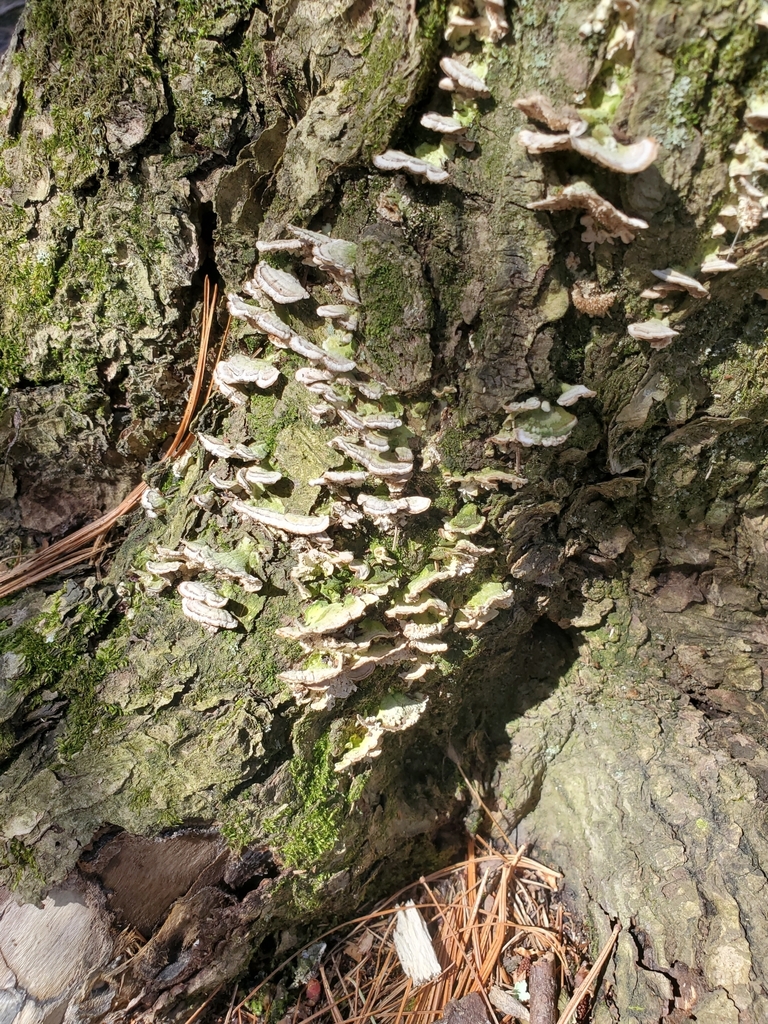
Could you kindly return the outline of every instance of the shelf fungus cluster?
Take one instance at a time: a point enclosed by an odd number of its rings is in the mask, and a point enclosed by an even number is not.
[[[546,126],[550,131],[532,131],[524,128],[518,135],[519,141],[531,155],[540,155],[560,151],[574,151],[593,162],[610,170],[626,174],[637,174],[647,169],[658,158],[659,144],[650,137],[628,145],[618,143],[609,132],[596,129],[592,135],[588,134],[589,124],[574,111],[564,108],[558,111],[547,98],[539,94],[532,94],[515,101],[515,105],[531,119]]]
[[[278,636],[298,642],[304,656],[278,676],[298,702],[314,710],[331,709],[378,669],[391,671],[405,691],[437,669],[453,638],[482,628],[513,602],[513,593],[500,582],[472,581],[480,561],[495,551],[480,540],[487,520],[470,497],[501,487],[520,488],[527,480],[505,468],[485,469],[453,480],[459,509],[456,515],[437,517],[430,498],[418,492],[417,437],[407,424],[407,408],[384,385],[358,368],[354,356],[359,300],[354,270],[355,243],[290,225],[290,237],[261,243],[258,267],[239,294],[228,295],[229,312],[265,338],[268,355],[259,359],[234,352],[218,365],[215,382],[232,407],[224,426],[196,432],[198,446],[175,463],[172,475],[195,510],[174,546],[158,544],[134,576],[148,595],[172,594],[179,598],[182,614],[211,632],[247,630],[264,603],[263,584],[277,555],[289,563],[288,580],[301,605],[301,613],[277,629]],[[299,395],[303,423],[295,428],[307,445],[306,468],[323,466],[319,473],[293,469],[257,437],[246,437],[249,407],[282,379]],[[397,693],[375,715],[354,720],[339,771],[376,755],[386,734],[410,727],[426,709],[426,697]],[[262,260],[270,252],[311,265],[322,282],[323,294],[309,338],[293,329],[287,314],[292,303],[305,303],[300,322],[310,325],[313,284],[287,268],[275,273]],[[426,516],[430,523],[421,568],[404,571],[396,555],[412,524]],[[171,497],[151,491],[146,511],[161,520],[168,513],[167,536],[179,537],[171,523]],[[557,409],[562,416],[575,420],[564,408],[588,389],[565,388]],[[303,493],[301,508],[291,504],[294,487]],[[239,538],[227,551],[222,538]]]
[[[511,445],[526,447],[538,446],[551,447],[564,443],[578,422],[577,417],[566,408],[573,405],[580,399],[595,397],[596,393],[583,385],[563,385],[561,394],[554,405],[548,400],[537,397],[506,403],[504,408],[508,415],[498,433],[491,437],[492,443],[504,451]]]
[[[497,43],[504,39],[509,31],[509,24],[506,18],[504,0],[460,0],[450,5],[445,36],[446,41],[458,51],[465,49],[472,37],[479,40]]]
[[[389,149],[373,158],[374,167],[383,171],[403,170],[429,183],[441,184],[451,180],[445,164],[454,157],[457,147],[469,153],[475,148],[475,142],[467,134],[477,115],[476,100],[489,98],[491,94],[485,82],[485,64],[445,55],[439,61],[442,75],[437,84],[439,89],[450,95],[452,107],[450,114],[430,110],[421,115],[420,126],[441,136],[441,142],[436,145],[426,143],[417,147],[414,156],[401,150]],[[504,0],[475,0],[474,9],[471,0],[451,4],[445,39],[458,51],[466,48],[471,36],[496,43],[504,39],[509,30],[504,7]]]

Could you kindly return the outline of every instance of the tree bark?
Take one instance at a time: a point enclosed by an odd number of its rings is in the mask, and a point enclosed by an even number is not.
[[[10,893],[0,910],[1,1007],[41,1021],[53,1003],[73,1019],[121,1019],[140,1011],[180,1021],[221,983],[237,977],[267,937],[289,946],[454,851],[466,808],[447,749],[492,790],[511,828],[564,871],[566,896],[601,945],[617,919],[624,925],[595,1021],[756,1024],[768,1016],[765,811],[768,762],[764,749],[768,519],[765,471],[766,246],[759,198],[765,137],[747,125],[765,101],[768,37],[757,0],[615,4],[601,22],[589,2],[508,4],[509,33],[497,44],[473,39],[459,55],[483,75],[491,97],[458,105],[475,150],[445,149],[448,184],[373,169],[373,157],[392,147],[439,161],[436,136],[419,125],[425,111],[452,111],[437,62],[464,44],[444,41],[448,6],[440,0],[170,4],[33,0],[1,73],[0,263],[3,272],[0,551],[8,563],[114,505],[144,474],[165,501],[158,519],[133,518],[107,565],[24,593],[1,608],[0,877]],[[380,525],[331,530],[381,577],[395,572],[403,590],[447,543],[445,520],[486,521],[467,541],[490,549],[467,575],[434,583],[433,594],[476,627],[446,631],[432,671],[411,684],[389,663],[326,711],[298,704],[280,673],[303,664],[301,648],[275,631],[303,619],[309,599],[292,582],[296,548],[218,507],[200,509],[211,461],[199,447],[180,477],[155,464],[180,415],[195,359],[203,275],[238,293],[257,259],[256,241],[284,237],[290,223],[356,242],[355,278],[362,302],[354,359],[389,390],[417,464],[408,492],[431,498],[431,510],[388,533]],[[197,419],[200,432],[268,446],[287,512],[304,516],[326,509],[310,481],[343,461],[326,443],[343,429],[314,423],[290,356],[278,355],[282,383],[235,408],[217,394]],[[211,635],[183,616],[176,597],[146,591],[145,565],[186,538],[235,552],[264,583],[259,593],[231,592],[240,627]],[[538,129],[513,102],[535,92],[590,122],[585,138],[657,139],[660,155],[644,172],[622,175],[571,150],[529,156],[517,133]],[[510,403],[549,402],[577,383],[597,393],[567,410],[579,420],[560,445],[517,448],[497,442]],[[628,243],[583,220],[583,208],[536,213],[529,205],[578,180],[646,226]],[[380,755],[336,771],[387,702],[430,698],[415,726],[383,737]],[[11,956],[10,940],[41,923],[81,942],[66,966],[53,946],[47,969]],[[707,282],[707,298],[674,291],[655,306],[640,295],[670,266]],[[369,591],[345,570],[306,585],[311,596],[337,602]],[[657,351],[626,328],[664,314],[679,336]],[[279,309],[293,329],[320,345],[324,331],[309,305]],[[483,625],[474,596],[488,583],[503,584],[507,606]],[[121,974],[115,932],[128,926],[148,940]],[[339,301],[327,276],[298,266],[317,302]],[[739,269],[705,277],[700,264],[719,244]],[[266,340],[237,320],[229,348],[252,352]],[[393,570],[370,554],[378,544],[396,561]],[[377,619],[397,600],[394,590],[374,608]],[[487,468],[508,476],[477,483]]]

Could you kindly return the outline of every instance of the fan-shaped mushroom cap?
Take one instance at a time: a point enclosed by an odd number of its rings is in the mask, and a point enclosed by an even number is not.
[[[646,170],[657,158],[659,151],[659,144],[654,138],[647,138],[629,145],[620,145],[611,137],[603,141],[571,131],[570,135],[572,148],[577,152],[594,162],[609,169],[622,173],[635,174]]]
[[[254,281],[273,301],[279,304],[287,304],[309,298],[309,294],[293,274],[270,266],[264,263],[258,263],[254,272]]]
[[[313,261],[318,267],[332,272],[336,271],[349,276],[354,273],[357,249],[357,244],[343,239],[329,239],[313,245],[312,254]]]
[[[642,219],[630,217],[602,197],[590,186],[584,182],[580,181],[567,186],[557,193],[541,200],[528,204],[528,209],[539,210],[559,210],[573,208],[585,209],[592,217],[606,228],[612,236],[618,237],[626,243],[633,241],[638,230],[648,229],[649,224]]]
[[[443,183],[448,180],[450,176],[447,171],[433,164],[419,158],[397,150],[388,150],[384,153],[373,157],[374,166],[381,170],[406,170],[415,175],[424,178],[431,183]]]
[[[455,630],[470,629],[479,629],[484,625],[498,616],[499,609],[509,607],[514,600],[514,592],[505,590],[501,583],[495,582],[490,582],[483,585],[456,614],[454,621]]]
[[[238,296],[231,293],[228,297],[228,309],[233,317],[247,320],[256,329],[268,335],[274,344],[278,342],[287,343],[293,333],[290,327],[272,312],[245,302]],[[279,346],[285,348],[286,344]]]
[[[440,133],[444,135],[458,135],[463,134],[466,130],[466,126],[456,119],[451,117],[444,116],[430,110],[421,116],[420,123],[423,127]]]
[[[693,296],[699,298],[709,298],[709,293],[706,287],[696,280],[671,268],[667,268],[662,270],[652,270],[652,273],[663,282],[667,287],[686,291]]]
[[[647,341],[657,348],[663,348],[670,344],[674,337],[678,336],[680,332],[676,331],[661,321],[655,318],[645,322],[628,325],[628,332],[634,339]]]
[[[188,598],[206,605],[212,608],[224,608],[228,602],[228,599],[219,594],[211,588],[197,581],[187,581],[179,582],[177,589],[178,593],[184,598]]]
[[[306,608],[302,623],[296,627],[287,627],[277,631],[281,635],[296,637],[306,635],[323,635],[338,632],[353,622],[363,617],[368,607],[377,602],[378,597],[366,593],[361,595],[348,594],[341,602],[315,601]]]
[[[558,151],[569,150],[573,147],[570,134],[552,134],[524,129],[518,133],[518,141],[530,154],[535,155]]]
[[[238,625],[237,620],[224,608],[211,607],[207,604],[188,597],[182,597],[182,612],[188,618],[214,630],[219,629],[235,629]]]
[[[591,390],[584,385],[579,384],[574,386],[566,387],[560,396],[557,400],[557,404],[561,406],[569,407],[577,402],[580,398],[592,398],[596,397],[596,392]]]
[[[348,305],[323,305],[316,308],[316,313],[319,317],[335,319],[346,317],[352,312]]]
[[[263,487],[272,486],[282,479],[282,474],[278,471],[265,470],[258,466],[249,466],[238,471],[235,479],[242,484]]]
[[[225,384],[231,385],[243,383],[253,383],[263,389],[270,387],[277,381],[280,373],[279,369],[267,360],[257,359],[241,353],[237,353],[217,364],[214,373],[216,380]]]
[[[480,77],[459,61],[450,57],[443,57],[440,61],[440,67],[444,74],[455,83],[455,88],[461,91],[484,98],[490,97],[490,93],[485,83]]]
[[[385,479],[393,478],[398,479],[404,479],[410,477],[412,473],[412,464],[399,461],[397,457],[383,456],[373,452],[342,437],[335,437],[328,445],[342,452],[361,464],[375,476]]]
[[[711,274],[734,271],[739,269],[738,265],[720,257],[715,254],[706,257],[701,266],[701,272],[707,274]]]
[[[256,241],[256,248],[259,253],[271,252],[294,251],[302,250],[305,246],[301,240],[297,239],[280,239],[269,241]]]
[[[544,124],[554,132],[568,132],[574,126],[584,125],[584,131],[588,125],[581,119],[576,111],[568,108],[557,110],[551,102],[540,93],[536,92],[514,100],[513,106],[520,110],[530,119]]]
[[[480,514],[478,508],[473,504],[469,503],[464,505],[454,517],[444,522],[443,528],[448,537],[471,536],[480,532],[485,526],[487,518]]]
[[[564,442],[577,423],[577,418],[561,407],[551,407],[548,402],[542,402],[541,408],[514,415],[511,434],[512,439],[524,447],[537,446],[549,447],[556,446]]]
[[[286,533],[307,536],[323,533],[327,530],[330,524],[330,519],[328,515],[316,516],[308,516],[280,512],[273,508],[255,505],[240,501],[233,501],[232,506],[234,510],[260,524]]]

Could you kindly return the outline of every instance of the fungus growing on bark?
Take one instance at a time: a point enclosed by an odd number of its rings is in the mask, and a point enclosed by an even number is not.
[[[595,398],[597,393],[583,385],[580,384],[571,386],[567,385],[562,386],[563,390],[560,396],[557,400],[557,404],[561,406],[568,407],[573,405],[582,398]]]
[[[242,515],[262,525],[284,533],[302,536],[309,536],[324,533],[330,525],[330,519],[328,515],[316,516],[308,516],[281,512],[273,508],[256,505],[236,500],[231,503],[231,507]]]
[[[228,310],[233,317],[246,320],[255,328],[263,333],[267,334],[271,342],[279,347],[285,348],[293,333],[290,327],[273,313],[260,307],[247,303],[235,294],[228,294]]]
[[[745,122],[749,128],[755,131],[764,131],[768,129],[768,104],[764,99],[752,101],[744,116]]]
[[[309,293],[294,275],[286,271],[280,270],[264,263],[258,263],[254,272],[254,282],[266,295],[278,304],[289,304],[309,298]]]
[[[217,363],[214,373],[215,380],[231,385],[246,383],[253,383],[262,390],[271,386],[277,381],[280,372],[278,368],[266,360],[259,359],[238,353],[231,356],[226,360]]]
[[[504,407],[510,414],[502,425],[502,430],[489,439],[494,443],[503,447],[510,444],[516,444],[526,447],[536,446],[551,447],[563,444],[577,423],[577,418],[558,405],[553,408],[546,400],[532,399],[525,403],[509,403]]]
[[[180,555],[185,558],[187,570],[192,571],[206,570],[234,581],[240,585],[245,592],[254,593],[262,589],[262,583],[260,579],[249,572],[249,563],[248,552],[243,541],[236,550],[228,551],[217,551],[208,544],[186,540],[181,543]]]
[[[154,488],[148,487],[143,492],[140,499],[140,503],[148,518],[155,519],[158,515],[166,506],[166,500],[160,491]]]
[[[481,490],[497,491],[500,484],[506,484],[516,490],[526,485],[529,481],[523,477],[505,470],[497,469],[488,467],[478,471],[473,471],[461,476],[449,476],[445,479],[450,484],[458,486],[459,494],[463,497],[477,497]]]
[[[491,97],[483,79],[458,60],[450,57],[443,57],[440,61],[440,67],[446,77],[440,80],[439,87],[447,91],[457,91],[473,97],[482,98]]]
[[[648,341],[654,349],[662,349],[668,346],[679,333],[660,320],[652,319],[646,322],[630,324],[627,331],[634,339]]]
[[[183,581],[178,584],[177,590],[181,597],[190,599],[204,604],[212,608],[223,608],[228,604],[228,599],[219,594],[208,586],[197,581]]]
[[[619,238],[626,243],[633,241],[637,231],[647,229],[649,224],[642,219],[630,217],[601,197],[593,188],[583,181],[579,181],[567,186],[557,193],[540,200],[528,204],[528,208],[534,210],[561,210],[577,208],[586,210],[590,216],[604,227],[612,238]]]
[[[246,490],[253,488],[261,490],[266,487],[272,486],[282,479],[282,474],[277,471],[269,471],[257,466],[251,466],[238,470],[236,477],[237,483]]]
[[[627,145],[619,144],[611,135],[601,139],[585,135],[577,134],[572,131],[570,136],[572,149],[599,165],[620,173],[631,174],[640,173],[652,165],[658,156],[659,144],[655,139],[649,138]]]
[[[571,150],[571,136],[567,134],[550,134],[543,132],[524,129],[518,133],[518,142],[532,155],[541,155],[552,152]]]
[[[486,518],[481,515],[477,507],[471,503],[464,504],[457,514],[450,519],[445,521],[441,532],[449,540],[470,536],[482,531],[486,523]]]
[[[386,481],[395,480],[405,481],[412,475],[413,469],[411,462],[400,461],[396,456],[384,456],[374,452],[343,437],[337,437],[329,442],[329,446],[341,452],[362,465],[373,475]]]
[[[374,166],[381,170],[404,170],[431,183],[443,183],[449,180],[450,175],[444,169],[426,161],[398,150],[388,150],[373,158]]]
[[[363,617],[368,607],[377,602],[378,598],[369,592],[359,595],[349,594],[340,602],[315,601],[305,609],[303,621],[296,626],[282,627],[276,631],[277,635],[294,639],[302,637],[336,633]]]
[[[391,499],[383,499],[370,494],[360,493],[357,497],[357,502],[365,515],[373,520],[374,524],[388,532],[394,527],[399,516],[404,515],[418,515],[428,510],[432,500],[426,497],[414,496]]]
[[[618,297],[616,292],[602,292],[598,283],[594,281],[584,280],[577,280],[574,284],[571,291],[571,298],[576,309],[592,317],[601,317],[606,315]],[[582,218],[583,223],[586,218]]]
[[[301,251],[304,247],[304,243],[298,239],[279,239],[270,241],[256,241],[256,248],[259,253],[292,251]]]
[[[545,125],[554,132],[567,133],[575,126],[584,125],[582,130],[586,130],[587,125],[578,114],[578,112],[567,107],[558,110],[547,98],[540,93],[536,92],[517,99],[513,102],[513,106],[520,110],[530,119]]]
[[[148,560],[145,565],[145,569],[150,573],[159,576],[174,575],[180,571],[184,564],[181,560],[163,560],[159,561],[153,560]]]
[[[695,279],[671,268],[660,270],[652,270],[653,275],[663,282],[662,286],[655,286],[654,290],[663,294],[670,291],[684,291],[697,298],[709,298],[708,289]]]
[[[700,268],[702,273],[707,274],[713,274],[734,271],[739,269],[738,265],[718,256],[717,254],[712,254],[706,257]]]
[[[454,619],[454,629],[459,630],[471,629],[477,630],[498,616],[500,609],[509,607],[515,598],[513,592],[505,590],[500,582],[487,582],[458,610]]]
[[[340,304],[335,305],[328,305],[318,306],[315,313],[322,318],[338,319],[349,316],[352,311],[348,305]]]
[[[211,632],[215,632],[219,629],[235,629],[238,625],[237,621],[226,609],[219,607],[213,607],[206,603],[187,597],[183,597],[181,602],[183,614],[188,618],[207,627]]]

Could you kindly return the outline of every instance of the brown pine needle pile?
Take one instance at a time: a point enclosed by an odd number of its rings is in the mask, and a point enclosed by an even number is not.
[[[448,1003],[475,992],[483,999],[488,1020],[494,1024],[527,1018],[527,1009],[518,1002],[519,1016],[508,1011],[521,998],[525,999],[531,964],[549,952],[556,958],[562,992],[574,994],[557,1024],[588,1020],[596,981],[612,949],[619,926],[591,971],[585,971],[585,947],[573,932],[562,905],[553,900],[561,875],[524,854],[523,850],[499,853],[481,841],[485,851],[479,856],[472,839],[466,860],[422,878],[369,913],[320,937],[342,932],[343,938],[326,947],[305,978],[298,971],[288,991],[273,981],[288,968],[296,969],[316,946],[299,951],[237,1004],[231,1003],[225,1018],[226,1024],[345,1024],[430,1024],[442,1018]],[[398,910],[412,899],[427,925],[442,973],[417,988],[402,968],[393,938]],[[300,995],[287,1010],[274,1011],[295,991],[298,979]]]

